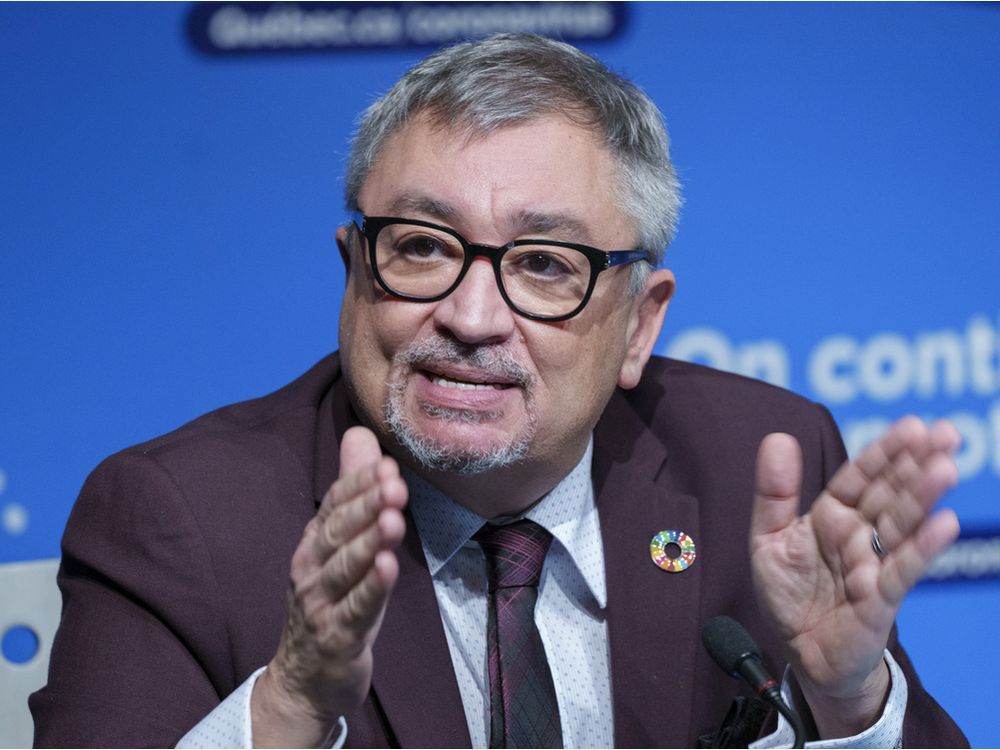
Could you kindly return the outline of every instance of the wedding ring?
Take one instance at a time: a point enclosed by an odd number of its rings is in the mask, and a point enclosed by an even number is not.
[[[888,551],[883,546],[879,535],[876,529],[873,526],[872,531],[872,546],[874,551],[879,558],[884,558],[888,555]]]

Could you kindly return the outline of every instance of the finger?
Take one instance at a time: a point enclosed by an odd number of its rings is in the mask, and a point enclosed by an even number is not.
[[[886,460],[878,469],[878,476],[869,476],[869,485],[862,489],[857,505],[862,514],[879,532],[881,540],[887,549],[893,550],[922,522],[937,499],[957,481],[957,472],[951,455],[960,443],[961,436],[951,423],[942,419],[928,428],[913,416],[899,420],[890,432],[889,449],[882,454]],[[867,463],[867,472],[875,471],[875,463]],[[889,455],[894,449],[895,455]]]
[[[828,485],[829,492],[842,503],[852,507],[858,507],[866,491],[870,488],[881,478],[889,478],[894,471],[893,462],[909,445],[918,443],[926,438],[927,428],[917,417],[907,416],[897,421],[881,438],[865,448],[855,460],[843,465],[835,474]],[[873,520],[875,516],[870,516],[868,520]]]
[[[886,461],[876,476],[871,476],[867,485],[862,488],[856,503],[857,508],[867,521],[872,523],[885,511],[896,502],[900,494],[907,491],[908,486],[916,481],[922,470],[915,455],[908,451],[902,450],[892,459]]]
[[[363,492],[341,502],[334,502],[327,516],[319,520],[313,538],[312,550],[317,560],[324,560],[359,534],[372,526],[384,509],[392,508],[398,511],[404,507],[407,495],[406,486],[399,474],[398,466],[392,459],[383,458],[373,470],[374,483]]]
[[[772,433],[765,437],[758,450],[756,469],[756,487],[751,524],[751,539],[782,530],[796,519],[800,506],[799,502],[802,474],[802,463],[801,448],[793,436],[782,433]]]
[[[325,496],[320,508],[320,514],[324,516],[329,512],[329,505],[344,501],[365,490],[375,479],[375,467],[382,455],[376,436],[369,429],[361,426],[356,426],[348,429],[344,434],[340,443],[338,480],[333,483]]]
[[[340,458],[339,477],[343,478],[353,473],[358,472],[368,466],[377,463],[382,454],[380,446],[376,437],[372,431],[365,427],[355,426],[345,432],[341,441],[340,450]]]
[[[359,643],[371,643],[376,635],[390,595],[398,578],[399,566],[395,553],[384,550],[379,552],[364,579],[347,594],[341,605],[333,611],[336,622],[353,634]]]
[[[934,423],[930,430],[932,443],[934,450],[952,454],[956,452],[962,443],[962,435],[950,421],[942,419]]]
[[[377,468],[382,457],[381,449],[373,432],[364,427],[357,426],[349,429],[345,432],[340,445],[340,461],[338,478],[327,491],[317,512],[318,520],[324,521],[334,506],[352,499],[357,495],[368,490],[377,480]]]
[[[354,538],[349,543],[338,549],[323,563],[319,577],[319,583],[328,601],[337,602],[349,593],[351,588],[357,584],[365,577],[372,566],[378,549],[378,529],[373,525]]]
[[[874,523],[885,512],[895,507],[898,513],[897,498],[901,493],[905,493],[914,482],[919,482],[921,475],[928,463],[936,460],[939,455],[950,456],[960,444],[961,436],[951,423],[942,419],[927,429],[922,429],[922,423],[917,424],[912,417],[899,422],[914,422],[902,435],[904,442],[900,444],[898,452],[882,467],[877,476],[872,476],[869,486],[861,491],[858,508],[869,521]],[[922,516],[920,507],[909,507],[919,515],[910,517],[918,522]],[[913,529],[912,522],[906,528]],[[878,527],[882,533],[882,527],[879,522]]]
[[[924,572],[932,560],[954,542],[960,531],[957,515],[949,509],[935,514],[928,518],[915,533],[908,538],[900,547],[883,560],[879,573],[878,581],[879,589],[884,599],[893,606],[898,606],[908,592]]]
[[[375,641],[388,600],[398,578],[399,566],[395,553],[382,550],[364,576],[336,606],[327,609],[325,613],[327,631],[323,638],[333,655],[339,659],[354,657]]]
[[[958,480],[957,466],[949,454],[935,453],[915,473],[908,477],[905,487],[901,488],[892,502],[888,504],[875,520],[874,525],[886,547],[890,551],[896,548],[921,525],[932,508],[948,490],[955,486]]]
[[[378,522],[371,525],[333,553],[321,568],[319,581],[329,600],[337,601],[345,597],[368,573],[380,552],[393,549],[400,543],[405,533],[405,522],[400,512],[395,509],[387,509],[379,514]]]
[[[317,512],[317,517],[322,521],[326,519],[336,507],[351,502],[377,485],[379,478],[379,466],[382,461],[395,464],[394,460],[389,457],[383,457],[377,461],[339,478],[331,484],[326,493]]]

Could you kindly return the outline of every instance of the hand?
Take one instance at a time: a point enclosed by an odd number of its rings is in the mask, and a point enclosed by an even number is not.
[[[406,532],[402,513],[408,492],[393,458],[383,457],[375,434],[360,426],[346,431],[340,449],[340,476],[327,492],[315,517],[310,521],[293,556],[287,618],[276,655],[256,683],[251,700],[254,746],[314,747],[325,740],[341,716],[361,704],[369,691],[372,673],[372,650],[391,591],[399,574],[395,550]]]
[[[759,449],[750,544],[754,585],[759,605],[787,647],[787,657],[823,738],[852,736],[867,728],[880,716],[889,686],[889,675],[882,656],[899,605],[934,557],[952,543],[959,533],[958,520],[950,509],[930,514],[936,501],[957,482],[957,470],[951,455],[961,440],[952,424],[941,421],[929,428],[912,416],[899,420],[884,436],[838,470],[806,515],[798,516],[802,463],[800,447],[791,436],[777,433],[766,436]],[[877,530],[887,556],[878,556],[872,545],[872,528]]]

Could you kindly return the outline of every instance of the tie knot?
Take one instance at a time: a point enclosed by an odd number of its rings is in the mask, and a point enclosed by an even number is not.
[[[523,586],[537,586],[546,554],[552,539],[551,534],[538,524],[526,519],[502,526],[486,524],[472,537],[480,544],[486,557],[488,566],[490,591],[500,588]]]

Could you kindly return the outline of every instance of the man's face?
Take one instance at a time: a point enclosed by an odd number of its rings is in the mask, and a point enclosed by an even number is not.
[[[627,296],[628,267],[602,272],[590,302],[578,316],[562,322],[538,322],[515,314],[502,299],[489,260],[477,257],[457,289],[441,301],[426,303],[404,301],[385,294],[374,281],[361,236],[343,229],[337,234],[351,266],[340,321],[341,356],[356,409],[389,446],[391,434],[407,433],[403,444],[416,442],[435,456],[437,468],[489,470],[491,455],[536,466],[549,465],[564,475],[579,459],[615,385],[634,386],[657,332],[673,280],[659,302]],[[577,242],[608,250],[633,248],[636,236],[628,218],[613,203],[614,167],[610,154],[589,132],[553,115],[470,140],[455,131],[435,129],[422,117],[415,118],[389,140],[361,190],[358,203],[366,215],[420,219],[451,227],[471,242],[498,246],[525,237]],[[647,341],[653,316],[653,341]]]

